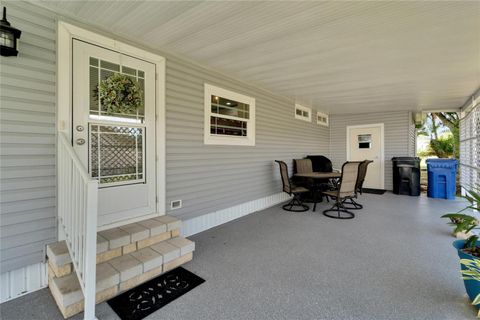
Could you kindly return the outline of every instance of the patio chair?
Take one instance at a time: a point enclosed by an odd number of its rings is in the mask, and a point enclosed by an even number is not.
[[[294,172],[297,173],[309,173],[313,172],[311,160],[307,159],[294,159]],[[298,186],[302,186],[307,188],[311,188],[313,185],[313,179],[307,179],[303,178],[293,177],[292,181]]]
[[[288,167],[286,163],[282,161],[274,160],[279,164],[280,172],[281,177],[283,186],[283,191],[291,196],[293,196],[291,200],[286,204],[282,206],[283,210],[294,212],[304,212],[309,210],[309,207],[303,203],[300,196],[301,194],[309,192],[310,190],[304,187],[296,186],[292,184],[288,175]]]
[[[345,162],[342,167],[342,174],[340,180],[338,184],[338,189],[331,191],[324,191],[323,194],[327,195],[335,200],[335,204],[329,209],[323,211],[323,214],[328,217],[338,219],[351,219],[355,217],[354,213],[350,212],[344,205],[346,200],[354,198],[356,194],[357,179],[359,172],[359,166],[361,162]],[[336,212],[336,215],[331,214],[328,212]]]
[[[358,170],[358,174],[355,193],[355,197],[350,199],[348,199],[348,201],[344,203],[346,208],[352,210],[356,210],[364,208],[362,207],[364,206],[359,203],[354,200],[358,198],[358,194],[362,195],[363,184],[365,180],[368,165],[374,161],[371,160],[365,160],[360,163]]]
[[[318,196],[321,203],[323,200],[321,194],[317,195],[320,192],[329,189],[329,179],[322,180],[314,179],[308,179],[302,178],[295,181],[299,186],[303,186],[311,190],[311,198],[315,204]],[[314,172],[313,167],[313,161],[307,158],[305,159],[296,159],[294,160],[296,172],[299,173],[309,173]],[[326,197],[328,202],[328,197]]]
[[[298,173],[308,173],[313,172],[312,161],[309,159],[295,159],[296,171]]]

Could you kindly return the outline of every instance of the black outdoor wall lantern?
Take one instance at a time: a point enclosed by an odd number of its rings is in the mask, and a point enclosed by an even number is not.
[[[13,27],[12,28],[6,18],[6,9],[7,8],[3,7],[3,17],[0,21],[0,52],[1,56],[17,56],[18,54],[17,45],[17,41],[20,37],[21,31]]]

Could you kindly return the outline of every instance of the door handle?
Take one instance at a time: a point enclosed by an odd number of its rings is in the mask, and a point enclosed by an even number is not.
[[[76,140],[76,144],[78,145],[82,145],[85,144],[86,141],[84,140],[86,139],[80,138]]]
[[[82,125],[78,125],[77,124],[76,129],[78,132],[83,132],[84,131],[84,127]]]

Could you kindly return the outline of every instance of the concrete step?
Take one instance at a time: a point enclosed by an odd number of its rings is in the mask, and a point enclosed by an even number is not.
[[[168,239],[120,256],[103,263],[97,264],[97,278],[96,299],[97,303],[107,300],[121,293],[185,263],[192,260],[195,247],[195,243],[180,236]],[[62,314],[66,318],[83,311],[83,294],[77,277],[75,272],[58,277],[49,263],[49,286],[53,296]]]
[[[168,239],[176,237],[180,235],[181,221],[171,216],[165,215],[166,216],[157,217],[119,227],[101,231],[97,235],[97,264],[103,263],[126,254],[133,252]],[[73,267],[71,258],[65,241],[61,241],[47,246],[47,256],[49,264],[53,271],[56,277],[64,276],[73,272]]]

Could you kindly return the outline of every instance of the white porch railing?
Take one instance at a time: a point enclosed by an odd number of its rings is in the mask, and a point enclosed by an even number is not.
[[[98,181],[92,179],[76,154],[66,136],[63,132],[58,132],[58,205],[59,227],[63,229],[68,247],[84,296],[84,319],[89,320],[95,319],[96,272],[96,248],[97,226],[98,186]]]

